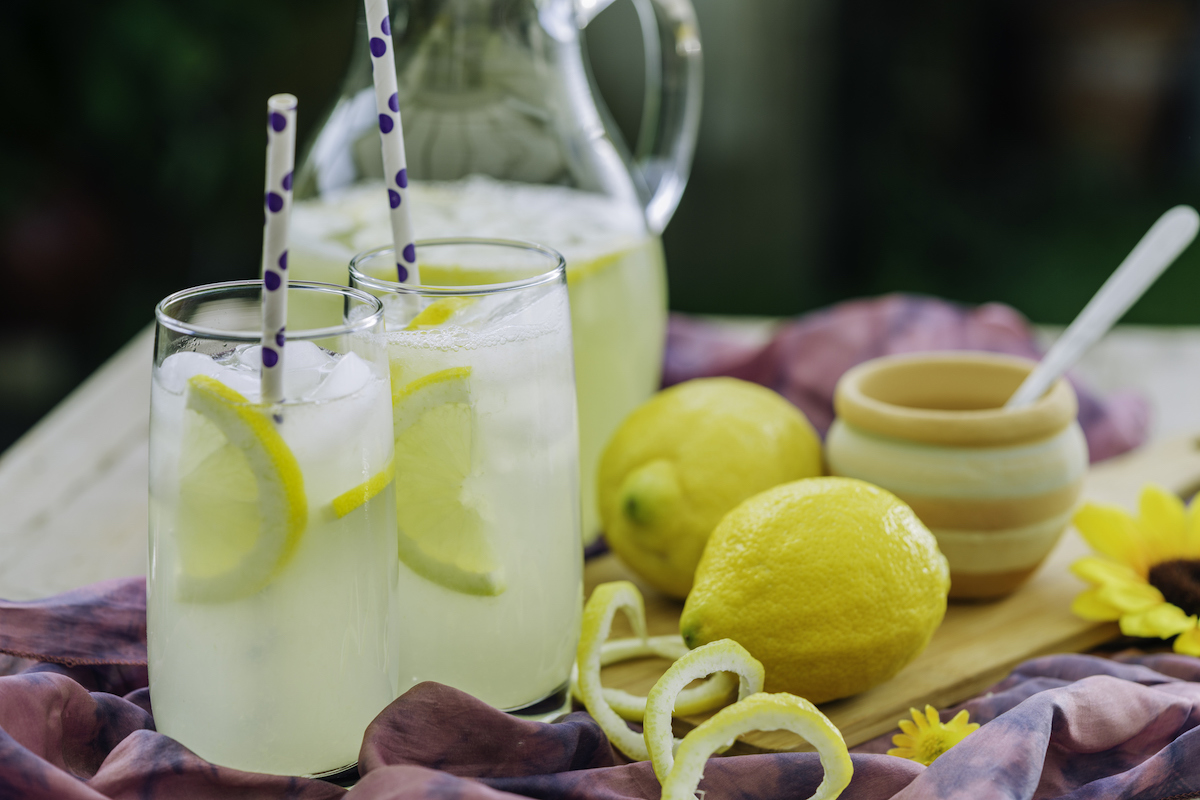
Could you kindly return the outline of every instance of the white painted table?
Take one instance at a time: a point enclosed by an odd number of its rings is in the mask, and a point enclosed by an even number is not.
[[[17,600],[42,597],[102,579],[146,572],[148,414],[153,330],[147,328],[0,457],[0,597]],[[1118,329],[1088,355],[1078,372],[1101,392],[1134,387],[1150,398],[1155,414],[1151,441],[1165,441],[1200,432],[1200,328],[1166,328],[1126,327]],[[729,322],[732,327],[751,339],[761,339],[770,332],[770,322]]]

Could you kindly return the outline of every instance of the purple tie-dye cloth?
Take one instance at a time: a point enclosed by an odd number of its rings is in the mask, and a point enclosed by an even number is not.
[[[1034,358],[1041,356],[1031,324],[1014,308],[996,303],[968,307],[929,297],[895,294],[877,298],[850,301],[803,315],[783,325],[766,345],[747,344],[728,327],[673,313],[669,326],[663,382],[666,387],[692,378],[728,375],[759,383],[775,390],[799,407],[823,436],[833,420],[833,389],[842,374],[856,364],[883,355],[935,350],[982,350]],[[1149,422],[1148,403],[1135,392],[1116,393],[1103,401],[1072,378],[1079,400],[1079,421],[1087,439],[1092,463],[1126,452],[1145,441]]]
[[[99,800],[339,798],[348,795],[351,800],[498,800],[527,797],[555,800],[658,800],[660,791],[648,762],[625,763],[586,712],[574,712],[551,724],[517,720],[451,688],[432,683],[419,684],[383,710],[364,733],[360,759],[361,780],[349,790],[322,781],[246,773],[209,764],[168,737],[156,733],[146,683],[144,638],[131,641],[131,632],[145,632],[144,578],[105,582],[44,601],[25,603],[0,602],[0,650],[13,656],[4,666],[21,672],[0,677],[0,799]],[[846,800],[968,798],[972,800],[1052,798],[1154,800],[1200,796],[1200,659],[1171,655],[1129,655],[1111,660],[1087,655],[1057,655],[1026,662],[989,691],[963,704],[982,727],[927,768],[886,754],[890,734],[854,749],[854,778],[842,796]],[[816,754],[786,753],[713,758],[700,785],[707,800],[807,798],[823,777]],[[959,708],[943,711],[946,720]]]

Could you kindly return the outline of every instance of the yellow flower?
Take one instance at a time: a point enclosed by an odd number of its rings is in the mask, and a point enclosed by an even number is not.
[[[888,750],[886,754],[910,759],[926,766],[981,726],[977,723],[970,723],[968,711],[962,710],[949,723],[941,723],[937,710],[926,704],[924,715],[915,709],[910,709],[913,720],[901,719],[897,724],[903,733],[893,736],[893,743],[896,747]]]
[[[1073,600],[1071,611],[1087,620],[1118,621],[1123,635],[1164,639],[1175,637],[1174,651],[1200,657],[1200,503],[1193,502],[1188,509],[1177,496],[1158,486],[1148,484],[1142,491],[1136,518],[1117,506],[1088,503],[1075,514],[1073,522],[1088,544],[1101,555],[1084,557],[1071,565],[1071,572],[1091,585]]]

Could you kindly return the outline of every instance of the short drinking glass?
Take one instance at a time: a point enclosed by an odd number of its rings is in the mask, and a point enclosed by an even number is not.
[[[245,281],[192,288],[167,297],[158,306],[151,409],[149,574],[147,608],[150,689],[157,728],[211,762],[249,771],[297,775],[329,775],[355,765],[366,725],[395,697],[398,671],[396,618],[397,554],[392,476],[392,419],[386,354],[374,333],[382,329],[382,306],[374,296],[344,287],[292,282],[288,299],[302,298],[308,330],[289,330],[284,355],[285,401],[272,406],[260,403],[261,281]]]
[[[582,559],[580,530],[578,435],[569,308],[562,256],[546,247],[504,240],[444,239],[416,243],[419,263],[455,264],[472,276],[503,275],[506,281],[466,286],[422,286],[397,283],[392,248],[363,253],[351,262],[351,284],[383,298],[392,383],[400,579],[398,611],[401,617],[400,692],[425,679],[451,685],[501,709],[530,714],[562,708],[578,638],[582,604]]]

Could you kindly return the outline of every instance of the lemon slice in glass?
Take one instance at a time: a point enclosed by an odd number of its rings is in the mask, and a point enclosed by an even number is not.
[[[504,574],[478,510],[463,485],[474,469],[473,440],[475,413],[470,394],[470,367],[456,367],[429,374],[397,390],[393,396],[395,443],[395,482],[400,560],[417,574],[448,589],[469,595],[494,596],[505,592]]]
[[[366,481],[336,497],[332,502],[332,510],[335,517],[340,519],[368,502],[390,485],[394,477],[394,461],[389,461],[384,468]]]
[[[293,554],[306,527],[308,511],[302,473],[292,452],[277,431],[268,411],[210,376],[196,375],[189,379],[180,460],[180,494],[176,537],[179,558],[176,588],[180,601],[216,602],[235,600],[255,594],[267,585]]]
[[[809,800],[832,800],[840,795],[852,779],[853,767],[846,745],[838,729],[808,700],[786,693],[771,694],[757,693],[719,711],[688,733],[678,747],[673,768],[662,784],[661,800],[693,800],[709,756],[744,733],[757,730],[787,730],[798,734],[815,747],[825,774],[821,783]]]
[[[478,298],[466,296],[460,297],[447,297],[436,300],[421,311],[410,321],[404,330],[413,331],[440,326],[450,319],[457,312],[474,304]]]

